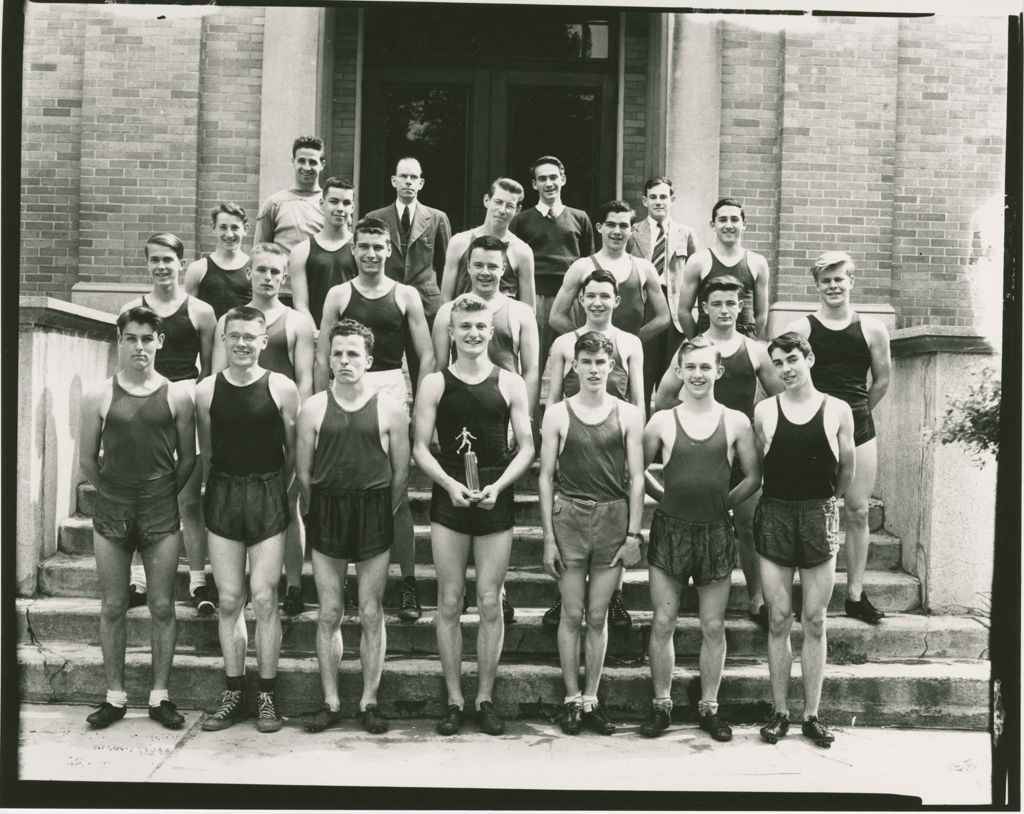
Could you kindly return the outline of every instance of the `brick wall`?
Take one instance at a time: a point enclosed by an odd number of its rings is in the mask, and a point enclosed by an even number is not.
[[[1001,216],[1003,188],[1006,69],[1006,26],[1004,20],[929,18],[899,22],[899,89],[895,188],[893,261],[894,287],[899,293],[898,324],[902,327],[924,324],[971,326],[999,319],[1001,303]]]
[[[645,214],[640,204],[644,181],[655,171],[646,167],[646,157],[648,34],[648,18],[646,14],[630,13],[625,15],[624,118],[622,194],[623,199],[633,204],[639,218]]]
[[[335,9],[333,95],[333,119],[326,159],[327,166],[324,176],[339,175],[350,178],[358,184],[358,179],[354,179],[356,103],[356,66],[358,31],[358,11],[354,8],[343,6]]]

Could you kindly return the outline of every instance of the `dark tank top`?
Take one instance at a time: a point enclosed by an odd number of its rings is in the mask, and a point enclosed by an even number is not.
[[[743,303],[736,325],[736,330],[748,336],[753,336],[756,330],[753,301],[755,280],[747,261],[748,253],[744,251],[742,257],[735,265],[730,266],[723,264],[710,248],[711,267],[707,275],[700,282],[696,305],[698,309],[697,332],[705,332],[709,326],[709,318],[700,305],[707,298],[706,287],[709,281],[721,276],[733,276],[744,286],[741,295]]]
[[[515,350],[515,343],[512,334],[510,315],[511,305],[507,302],[493,314],[493,323],[494,331],[488,346],[488,354],[491,361],[500,367],[511,372],[519,374],[520,370],[519,360]]]
[[[355,320],[372,330],[374,337],[373,363],[369,371],[374,372],[401,368],[405,341],[406,319],[396,300],[397,285],[393,286],[387,293],[377,299],[370,299],[361,294],[354,284],[350,284],[351,297],[342,317]]]
[[[267,331],[268,340],[267,345],[261,352],[259,358],[259,365],[267,370],[283,374],[295,382],[295,369],[288,352],[287,332],[286,327],[288,310],[283,310],[281,314],[274,322],[267,325]]]
[[[312,485],[321,487],[333,492],[375,490],[388,487],[392,479],[392,471],[389,459],[381,446],[378,413],[378,394],[372,395],[362,407],[353,411],[346,410],[339,405],[329,389],[326,393],[326,409],[318,434],[313,464]]]
[[[211,255],[206,255],[207,270],[198,287],[197,297],[212,306],[218,320],[231,308],[245,306],[252,297],[251,282],[246,276],[246,272],[249,267],[249,262],[237,269],[223,269],[214,262]]]
[[[795,501],[830,498],[834,496],[837,479],[837,461],[827,438],[824,425],[825,398],[811,419],[803,424],[795,424],[787,419],[782,409],[780,399],[776,395],[777,426],[768,451],[764,458],[763,479],[763,495],[776,499]]]
[[[629,401],[629,382],[628,373],[622,361],[618,347],[618,336],[614,341],[613,367],[606,382],[606,392],[624,401]],[[580,384],[578,375],[571,367],[564,375],[563,382],[563,398],[567,398],[580,392]],[[582,335],[582,331],[578,329],[574,332],[577,337]]]
[[[199,372],[197,360],[200,350],[200,338],[188,315],[188,304],[190,297],[186,295],[181,305],[173,314],[162,318],[164,339],[163,346],[156,353],[154,368],[157,372],[172,381],[193,380],[198,378]],[[151,307],[142,296],[142,305],[147,308]]]
[[[669,517],[691,523],[709,523],[727,520],[731,470],[728,458],[728,445],[725,423],[725,412],[723,407],[716,428],[705,440],[695,440],[687,434],[680,421],[678,409],[672,410],[676,426],[676,435],[671,454],[663,469],[664,493],[658,509]]]
[[[715,384],[715,400],[729,408],[742,412],[752,421],[757,385],[757,378],[749,354],[745,339],[733,354],[727,357],[723,356],[721,360],[724,371],[723,375]]]
[[[627,481],[625,443],[619,419],[619,404],[616,403],[604,420],[596,424],[586,424],[576,414],[567,400],[565,404],[569,422],[564,446],[558,458],[557,489],[566,496],[574,499],[604,502],[625,498]]]
[[[518,272],[512,267],[506,252],[503,274],[499,282],[499,291],[514,299],[518,299],[519,289]],[[468,247],[459,260],[456,279],[455,296],[472,291],[472,285],[468,270],[469,255],[470,251]],[[474,240],[478,235],[473,235]],[[506,247],[510,244],[505,242]]]
[[[176,427],[168,400],[168,383],[164,382],[150,394],[142,396],[131,394],[120,385],[115,374],[112,381],[112,398],[104,420],[101,435],[102,456],[101,473],[104,480],[125,483],[136,483],[164,478],[175,473]]]
[[[271,373],[268,369],[261,378],[246,386],[237,386],[228,381],[223,372],[217,374],[210,409],[212,457],[211,467],[221,472],[234,475],[261,474],[280,470],[284,464],[284,423],[278,407],[272,396],[269,383]]]
[[[811,315],[807,317],[811,329],[808,339],[815,358],[810,374],[815,388],[822,392],[845,401],[853,407],[867,406],[868,398],[867,376],[871,365],[870,349],[864,336],[859,317],[854,314],[846,328],[834,330],[825,327],[815,316]]]
[[[478,384],[468,384],[460,379],[448,368],[443,369],[444,391],[437,406],[436,427],[440,449],[439,461],[443,467],[461,472],[463,468],[463,452],[459,451],[463,428],[475,437],[470,442],[480,467],[503,466],[510,460],[507,439],[510,409],[499,389],[500,368],[494,366],[490,374]]]
[[[323,248],[313,236],[310,240],[310,248],[306,263],[306,275],[310,313],[317,328],[321,325],[324,301],[330,288],[353,278],[357,273],[352,252],[352,241],[350,240],[336,250],[330,251]]]
[[[631,267],[627,279],[622,283],[618,285],[618,294],[621,301],[612,313],[612,324],[619,329],[638,335],[644,322],[644,310],[643,289],[635,258],[630,256]],[[589,259],[594,263],[595,270],[603,270],[596,260],[596,255],[592,255]]]

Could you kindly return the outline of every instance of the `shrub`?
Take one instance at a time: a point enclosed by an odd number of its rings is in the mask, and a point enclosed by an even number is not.
[[[979,466],[983,466],[989,452],[998,460],[999,430],[999,415],[1001,399],[1001,383],[998,372],[992,368],[984,368],[981,372],[979,381],[972,385],[966,395],[951,400],[934,434],[942,444],[961,442],[972,451],[974,460]]]

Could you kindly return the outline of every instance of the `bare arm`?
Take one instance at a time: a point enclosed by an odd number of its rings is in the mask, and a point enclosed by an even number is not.
[[[197,331],[200,342],[200,369],[198,382],[210,375],[212,368],[212,360],[217,323],[217,319],[212,307],[198,299],[193,299],[189,305],[196,308],[197,324]]]
[[[683,383],[676,374],[675,367],[675,355],[673,355],[673,361],[666,371],[658,385],[655,397],[655,410],[664,410],[672,408],[683,402],[680,397]]]
[[[665,414],[655,414],[647,424],[643,432],[644,474],[645,492],[660,501],[664,493],[664,489],[661,483],[651,473],[650,468],[662,445],[662,441],[660,427]]]
[[[701,253],[688,258],[684,267],[678,303],[678,319],[683,332],[686,336],[691,338],[696,335],[696,323],[692,315],[692,310],[696,301],[704,262]]]
[[[630,394],[630,402],[645,414],[643,386],[643,371],[644,363],[642,342],[636,336],[629,334],[623,334],[631,346],[626,362]]]
[[[730,418],[735,432],[734,451],[744,475],[744,479],[732,489],[729,495],[728,502],[729,508],[734,508],[756,493],[761,484],[761,467],[752,428],[745,415],[735,412]]]
[[[199,287],[207,271],[207,261],[205,257],[191,263],[188,267],[186,271],[183,283],[186,293],[194,297],[198,297]]]
[[[769,305],[769,272],[767,262],[761,255],[756,255],[756,264],[757,272],[754,278],[753,305],[757,338],[766,338],[766,333]]]
[[[432,373],[424,378],[418,391],[414,407],[414,441],[412,454],[417,466],[421,469],[436,483],[446,490],[454,506],[459,507],[468,507],[471,500],[476,498],[476,494],[465,485],[446,473],[443,468],[431,452],[429,446],[435,429],[437,405],[444,391],[444,381],[442,373]]]
[[[265,201],[257,213],[256,227],[254,233],[253,246],[263,242],[273,242],[276,231],[276,206]]]
[[[765,345],[754,340],[746,339],[749,354],[754,361],[756,369],[756,374],[767,396],[773,396],[783,392],[784,386],[772,364]]]
[[[527,403],[526,389],[523,380],[516,374],[501,370],[499,374],[499,388],[507,394],[510,410],[510,421],[518,448],[517,453],[509,463],[502,475],[493,483],[482,488],[480,492],[481,497],[480,502],[481,508],[486,508],[485,504],[490,495],[493,504],[493,499],[517,480],[528,470],[534,459],[535,450]]]
[[[288,273],[292,294],[292,307],[312,320],[312,316],[309,307],[309,296],[306,266],[310,250],[310,238],[299,243],[294,247],[290,255],[288,266]]]
[[[856,455],[853,437],[853,419],[850,407],[844,402],[839,402],[838,406],[841,411],[838,434],[839,458],[837,476],[836,497],[842,497],[852,482],[855,474],[855,467]]]
[[[194,404],[188,393],[171,385],[168,390],[168,398],[173,410],[176,435],[176,456],[175,479],[176,493],[181,491],[190,478],[196,463],[196,454],[195,450],[196,440],[195,409]]]
[[[546,572],[553,578],[558,580],[564,567],[557,546],[553,524],[554,478],[561,439],[561,425],[566,419],[565,409],[556,406],[546,411],[541,427],[541,447],[538,486],[539,506],[544,545],[543,550],[543,564]]]
[[[82,401],[79,436],[79,466],[87,480],[100,492],[100,480],[99,457],[103,424],[101,409],[105,397],[112,392],[111,380],[107,380],[102,384],[89,391]]]
[[[314,327],[311,317],[306,314],[301,314],[296,317],[292,314],[287,315],[292,318],[294,326],[294,339],[293,362],[299,399],[303,401],[311,396],[313,391],[314,343],[313,335]]]
[[[296,426],[295,475],[303,505],[309,509],[311,498],[311,481],[317,432],[322,419],[327,395],[317,394],[304,402],[298,416]]]
[[[869,324],[871,335],[868,340],[871,357],[871,383],[868,394],[868,403],[869,409],[873,409],[882,399],[886,393],[889,385],[891,374],[891,366],[890,343],[888,332],[884,325],[872,319]]]
[[[320,336],[325,337],[324,341],[319,341],[316,346],[314,366],[314,379],[313,386],[314,392],[320,392],[326,389],[330,381],[330,367],[329,362],[330,348],[327,339],[333,326],[339,322],[342,309],[347,306],[350,294],[347,282],[332,287],[328,292],[325,298],[320,329]]]
[[[549,321],[550,327],[560,334],[571,332],[575,327],[571,314],[572,307],[577,298],[584,276],[585,269],[592,264],[582,258],[574,262],[569,268],[564,276],[559,290],[551,306]]]
[[[520,321],[519,350],[519,357],[522,374],[526,387],[529,411],[532,420],[538,405],[540,389],[541,373],[539,366],[539,339],[537,325],[532,311],[523,308]]]
[[[449,364],[450,354],[450,339],[449,330],[451,309],[446,302],[441,306],[436,314],[432,330],[432,340],[436,366],[441,369]]]
[[[386,409],[385,420],[388,434],[389,454],[392,472],[391,493],[392,512],[396,512],[403,499],[407,497],[411,453],[409,435],[409,419],[406,413],[405,405],[391,399],[378,400],[379,408]]]
[[[641,530],[644,504],[645,482],[645,473],[643,443],[643,412],[639,410],[634,411],[623,408],[620,414],[625,426],[626,457],[629,474],[629,509],[627,534],[638,534]],[[639,542],[635,537],[627,537],[610,562],[610,568],[620,562],[627,567],[631,567],[639,562],[641,557]]]
[[[532,249],[524,241],[519,247],[516,267],[519,285],[518,300],[532,309],[536,310],[536,293],[534,263],[534,257]]]
[[[563,393],[565,366],[565,345],[559,336],[551,346],[549,357],[550,361],[549,392],[547,402],[548,407],[562,401]]]
[[[468,235],[460,234],[453,237],[448,245],[445,257],[441,285],[441,303],[451,302],[456,296],[456,287],[460,260],[468,244]]]
[[[420,366],[417,389],[427,375],[435,370],[435,359],[430,337],[430,333],[424,313],[421,299],[418,292],[403,286],[403,293],[405,294],[407,322],[414,349],[417,354]]]
[[[290,487],[295,468],[296,422],[299,400],[297,388],[291,380],[281,374],[271,373],[270,380],[271,392],[279,408],[284,428],[284,450],[285,454],[284,473],[285,484]]]
[[[641,341],[646,341],[663,332],[669,325],[671,320],[665,296],[662,291],[656,270],[649,261],[639,259],[635,262],[641,272],[646,299],[651,308],[652,316],[640,329],[639,334]]]
[[[200,454],[203,467],[202,479],[204,483],[209,476],[212,463],[212,446],[210,413],[209,412],[215,383],[215,379],[208,379],[196,387],[195,404],[198,441]]]
[[[227,368],[227,351],[225,345],[224,335],[225,327],[225,318],[222,316],[215,326],[213,345],[211,355],[210,375],[214,375],[219,372]]]

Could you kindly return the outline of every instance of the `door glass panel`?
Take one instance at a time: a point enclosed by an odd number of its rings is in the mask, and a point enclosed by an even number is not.
[[[422,166],[425,185],[420,196],[425,203],[446,212],[456,230],[465,222],[469,120],[469,89],[462,87],[428,87],[409,85],[393,85],[384,87],[383,112],[383,162],[385,171],[378,190],[381,206],[394,200],[394,191],[390,184],[397,160],[405,155],[417,158]]]
[[[598,90],[564,90],[538,86],[509,87],[508,125],[509,139],[508,150],[510,175],[522,181],[527,190],[527,203],[537,200],[530,192],[529,166],[538,157],[548,154],[558,157],[565,165],[567,181],[562,197],[565,204],[584,209],[590,216],[602,202],[598,200],[598,174],[601,166],[598,147],[600,143],[599,124],[600,94]]]

